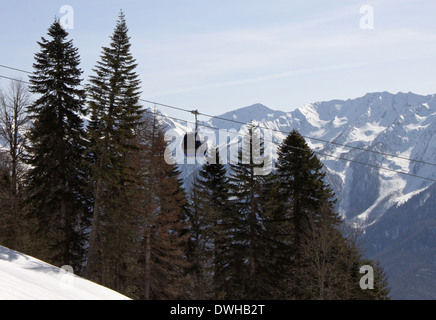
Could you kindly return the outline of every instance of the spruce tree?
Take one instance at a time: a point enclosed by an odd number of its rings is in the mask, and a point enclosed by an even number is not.
[[[164,155],[167,145],[164,139],[164,132],[155,117],[148,117],[138,132],[136,140],[138,145],[137,159],[131,159],[136,167],[135,174],[135,181],[136,191],[134,195],[135,203],[136,237],[137,268],[135,278],[132,282],[138,298],[147,300],[152,299],[173,299],[186,298],[186,268],[188,268],[187,253],[187,245],[189,234],[185,232],[188,228],[187,221],[182,219],[186,196],[179,178],[180,173],[175,165],[166,163]]]
[[[344,253],[340,259],[339,258],[343,272],[342,274],[348,276],[341,282],[342,286],[342,292],[347,293],[340,296],[344,299],[357,300],[390,300],[390,288],[388,282],[388,278],[380,262],[363,257],[363,255],[354,242],[347,239],[348,249],[347,247],[348,257],[344,259]],[[373,288],[361,288],[361,281],[367,284],[364,278],[364,274],[360,272],[362,266],[367,266],[372,267],[373,275]]]
[[[286,210],[284,209],[285,199],[281,196],[280,191],[281,184],[276,171],[274,171],[265,178],[262,192],[263,196],[263,200],[261,204],[262,211],[264,215],[264,226],[267,236],[264,240],[264,269],[268,271],[268,281],[264,283],[266,293],[265,298],[272,299],[294,299],[293,295],[289,289],[289,285],[292,281],[293,276],[290,267],[290,258],[295,254],[294,239],[294,228],[289,215],[286,215]]]
[[[109,47],[103,47],[100,62],[99,60],[90,79],[89,92],[89,106],[91,117],[88,132],[90,142],[89,149],[89,158],[92,164],[93,213],[89,247],[88,261],[86,271],[89,278],[118,288],[123,286],[127,271],[123,257],[128,254],[129,243],[133,236],[130,232],[130,227],[133,222],[129,203],[129,185],[128,181],[131,168],[128,160],[130,153],[135,148],[134,139],[135,130],[140,123],[142,111],[139,104],[140,86],[140,81],[135,70],[137,65],[129,50],[131,46],[124,14],[121,11],[112,36]],[[108,265],[112,266],[108,272],[103,272]]]
[[[325,175],[322,164],[298,132],[294,129],[279,147],[277,163],[276,180],[270,189],[272,199],[277,199],[276,206],[272,205],[267,206],[268,212],[272,212],[268,229],[275,231],[270,233],[279,247],[286,248],[283,252],[277,251],[272,260],[280,261],[287,284],[291,298],[302,299],[382,299],[387,297],[389,291],[384,274],[380,266],[376,266],[376,291],[369,290],[365,292],[359,287],[359,278],[358,269],[366,263],[355,243],[342,234],[341,229],[345,223],[334,209],[334,193],[324,181]],[[279,220],[289,230],[286,236],[286,230],[276,225]]]
[[[341,221],[338,215],[333,211],[334,195],[332,191],[324,181],[325,174],[322,164],[300,134],[294,129],[285,139],[279,147],[276,168],[276,172],[279,185],[276,196],[282,203],[279,213],[289,229],[288,236],[281,237],[279,241],[290,247],[288,259],[283,261],[287,267],[285,276],[288,280],[288,292],[291,292],[293,297],[301,299],[305,297],[306,287],[303,279],[308,270],[306,265],[305,254],[307,235],[308,230],[313,230],[313,225],[317,226],[322,222],[328,230],[339,226]]]
[[[214,292],[212,279],[213,261],[213,249],[211,246],[210,228],[211,224],[207,213],[204,209],[207,205],[205,200],[207,194],[202,190],[197,188],[195,182],[190,189],[188,200],[187,204],[185,208],[184,215],[189,223],[189,229],[185,232],[189,233],[189,237],[187,247],[187,256],[190,266],[186,271],[187,278],[190,278],[188,291],[189,296],[196,300],[202,300],[214,297]],[[194,177],[194,181],[198,178],[199,177]]]
[[[286,199],[285,207],[287,216],[291,217],[295,229],[294,236],[295,246],[299,246],[304,227],[309,221],[309,217],[314,217],[322,206],[327,206],[332,209],[335,202],[333,192],[324,181],[325,173],[323,170],[323,165],[309,147],[302,136],[294,129],[285,139],[279,147],[278,152],[277,167],[277,173],[281,184],[280,191],[284,199]],[[332,219],[332,223],[339,224],[340,220],[337,216],[333,214]]]
[[[365,265],[365,263],[373,267],[374,273],[374,288],[370,290],[365,290],[364,293],[365,294],[364,298],[371,300],[390,300],[391,298],[390,293],[390,289],[387,276],[380,262],[364,260],[361,262],[361,266]],[[360,277],[363,275],[359,273]]]
[[[86,182],[84,163],[85,135],[82,117],[85,113],[84,106],[85,92],[80,88],[82,71],[79,67],[80,60],[78,51],[73,45],[72,40],[67,40],[68,34],[56,19],[48,30],[48,39],[42,38],[39,43],[40,51],[35,54],[34,72],[30,79],[30,91],[39,97],[28,109],[32,123],[29,135],[29,155],[28,164],[30,168],[27,177],[27,202],[30,214],[37,219],[38,255],[47,261],[59,266],[66,264],[72,265],[76,271],[81,269],[84,237],[82,223],[86,217],[87,210],[84,189]]]
[[[208,290],[196,286],[195,290],[201,298],[213,298],[218,299],[226,295],[223,285],[225,282],[225,269],[229,261],[231,250],[231,238],[228,234],[232,227],[229,223],[231,216],[229,197],[229,181],[225,165],[221,163],[218,147],[214,147],[206,159],[194,181],[191,193],[191,201],[192,203],[189,218],[191,225],[190,255],[192,262],[192,266],[195,280],[199,283],[208,286]]]
[[[265,245],[267,237],[265,230],[265,216],[262,209],[263,195],[264,175],[259,174],[260,168],[268,168],[268,162],[272,160],[266,156],[262,156],[263,143],[254,143],[261,140],[258,130],[249,125],[240,150],[237,163],[231,165],[230,184],[230,192],[232,212],[231,216],[228,220],[228,237],[233,240],[227,249],[231,252],[231,256],[225,268],[224,285],[227,296],[224,298],[239,299],[255,299],[264,298],[267,294],[265,285],[269,280],[269,275],[265,267],[266,249]]]

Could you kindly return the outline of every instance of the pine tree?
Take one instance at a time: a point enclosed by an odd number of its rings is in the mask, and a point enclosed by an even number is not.
[[[286,138],[279,147],[277,163],[277,173],[280,179],[282,196],[287,200],[285,204],[286,214],[290,215],[295,229],[294,236],[295,246],[299,246],[303,231],[304,226],[309,222],[309,217],[317,215],[317,210],[323,206],[333,207],[335,201],[333,199],[334,195],[332,190],[324,183],[325,173],[323,170],[323,165],[309,147],[302,136],[294,129]],[[340,220],[336,217],[332,217],[334,223],[339,224]]]
[[[132,159],[136,165],[136,190],[135,197],[136,201],[135,212],[137,231],[137,238],[136,250],[138,258],[135,278],[133,282],[135,287],[136,297],[147,300],[152,299],[173,299],[186,298],[185,291],[186,286],[185,271],[188,266],[187,255],[187,245],[189,234],[184,232],[188,228],[187,221],[181,219],[186,200],[186,196],[179,178],[180,173],[175,165],[166,163],[164,155],[167,145],[164,139],[164,133],[155,117],[149,117],[140,128],[137,135],[137,140],[139,151],[136,159]]]
[[[191,210],[188,218],[191,224],[190,254],[195,282],[197,283],[194,290],[200,299],[211,298],[219,299],[225,295],[222,285],[225,281],[225,275],[224,271],[229,260],[231,241],[229,234],[231,227],[228,222],[230,218],[229,184],[226,167],[221,162],[219,150],[216,146],[210,152],[194,181],[191,193]],[[202,289],[201,285],[206,287]]]
[[[346,277],[342,276],[341,285],[342,283],[342,295],[340,295],[342,299],[359,300],[390,300],[390,288],[388,282],[388,278],[380,262],[365,258],[354,241],[347,239],[348,247],[341,253],[342,257],[337,261],[340,261],[343,272],[342,274],[347,276]],[[360,272],[363,266],[371,267],[373,272],[373,288],[361,288],[361,282],[367,282],[363,279],[364,275]]]
[[[295,254],[294,239],[294,228],[291,220],[285,209],[285,201],[280,192],[281,184],[277,173],[274,171],[265,177],[262,194],[263,198],[261,205],[264,216],[264,226],[267,236],[264,240],[264,269],[268,271],[268,281],[264,282],[265,290],[265,299],[293,299],[294,297],[290,291],[289,287],[293,277],[290,266],[290,258]]]
[[[86,183],[84,164],[85,134],[83,127],[84,104],[85,92],[79,88],[81,81],[80,77],[82,72],[79,68],[80,58],[77,50],[73,45],[72,40],[67,40],[68,35],[57,19],[48,30],[49,39],[42,38],[39,44],[41,51],[35,54],[34,73],[30,78],[30,91],[38,95],[38,99],[28,108],[33,125],[30,130],[29,139],[30,143],[28,163],[30,167],[27,177],[27,202],[30,212],[38,221],[37,230],[40,257],[58,266],[66,264],[72,265],[77,272],[82,266],[84,233],[82,223],[86,217],[87,211],[84,190]]]
[[[121,289],[126,278],[126,268],[124,260],[133,236],[129,229],[134,220],[130,210],[128,181],[131,169],[128,159],[135,147],[134,140],[135,131],[140,123],[142,111],[139,102],[139,90],[140,82],[135,71],[137,65],[130,52],[130,40],[124,15],[121,11],[108,48],[103,46],[101,59],[93,70],[95,74],[90,77],[89,94],[89,106],[91,117],[88,132],[90,142],[89,149],[89,157],[92,164],[93,198],[93,213],[86,273],[89,278]],[[109,264],[111,270],[105,271]]]
[[[268,168],[269,157],[262,155],[263,145],[260,141],[260,132],[249,125],[240,150],[238,163],[231,165],[230,184],[230,191],[232,210],[231,217],[227,219],[228,237],[233,241],[226,249],[232,252],[225,269],[224,286],[226,294],[225,298],[235,299],[255,299],[264,298],[267,293],[265,289],[269,279],[268,270],[265,270],[266,246],[265,218],[262,208],[263,196],[263,185],[266,177],[260,174],[262,168]]]
[[[212,277],[213,263],[213,251],[210,227],[212,223],[209,218],[208,212],[204,209],[208,207],[207,200],[207,193],[203,190],[199,188],[196,182],[199,176],[195,175],[193,184],[192,184],[183,214],[189,223],[189,229],[185,232],[189,234],[187,246],[187,256],[190,266],[186,271],[189,282],[188,294],[195,300],[203,300],[214,296]]]
[[[377,266],[376,286],[379,290],[363,292],[359,286],[359,276],[358,271],[365,261],[355,243],[343,235],[341,229],[344,223],[340,216],[334,211],[334,193],[324,181],[325,175],[322,164],[297,131],[293,130],[279,147],[277,165],[276,180],[270,189],[272,198],[278,201],[275,206],[267,205],[267,212],[271,212],[269,228],[280,248],[285,248],[283,252],[277,251],[272,260],[279,261],[281,266],[286,268],[282,272],[288,284],[288,291],[292,298],[301,299],[381,299],[387,297],[389,290],[381,267]],[[277,226],[279,220],[289,229],[286,236],[286,230]]]
[[[321,230],[317,228],[321,225],[327,230],[321,229],[328,233],[341,223],[341,218],[333,211],[334,201],[334,195],[331,189],[324,182],[325,172],[323,172],[323,166],[314,153],[309,147],[302,136],[294,129],[285,139],[279,147],[277,162],[277,175],[279,186],[276,198],[280,198],[282,204],[279,214],[288,226],[290,232],[279,240],[291,248],[289,258],[283,262],[287,267],[286,277],[288,280],[289,290],[294,298],[306,298],[307,286],[304,282],[305,275],[309,274],[308,267],[312,262],[306,260],[311,258],[306,253],[311,243],[307,235]],[[318,274],[327,271],[317,269]],[[321,240],[316,237],[310,240],[316,241]],[[321,239],[326,242],[330,239]]]
[[[376,300],[390,300],[391,298],[390,293],[390,289],[387,276],[380,262],[376,261],[371,261],[365,260],[367,261],[362,261],[361,265],[366,265],[363,263],[368,262],[367,264],[372,266],[374,270],[374,288],[371,290],[366,290],[367,299]]]

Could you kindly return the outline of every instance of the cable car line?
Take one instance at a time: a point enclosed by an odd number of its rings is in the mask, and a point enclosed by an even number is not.
[[[436,164],[424,161],[386,153],[378,151],[360,147],[351,146],[346,144],[342,144],[337,142],[325,140],[320,138],[311,137],[303,135],[301,136],[306,139],[318,141],[323,143],[340,146],[361,151],[381,155],[386,157],[395,158],[412,162],[419,163],[425,165],[436,166]],[[168,108],[185,112],[193,113],[196,115],[196,119],[200,115],[215,119],[236,123],[237,124],[245,125],[247,123],[233,119],[229,119],[218,116],[211,115],[204,113],[198,112],[198,110],[190,110],[183,108],[161,103],[140,98],[137,100],[144,102]],[[259,128],[266,130],[270,130],[276,132],[288,135],[290,132],[277,129],[273,128],[269,128],[264,126],[259,126]],[[31,72],[24,70],[3,65],[0,64],[0,68],[1,67],[25,73],[32,74]],[[29,82],[1,75],[0,74],[0,78],[3,78],[24,83],[31,85],[31,83]],[[82,84],[78,86],[86,87],[87,86]]]

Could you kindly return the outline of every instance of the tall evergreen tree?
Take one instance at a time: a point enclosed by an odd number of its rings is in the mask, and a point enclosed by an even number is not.
[[[290,262],[291,258],[295,252],[294,239],[294,227],[292,221],[284,208],[286,202],[280,192],[281,185],[277,172],[273,171],[272,173],[265,177],[263,187],[263,200],[261,204],[262,211],[264,215],[264,226],[267,236],[264,240],[264,251],[263,255],[264,265],[264,269],[268,271],[268,277],[269,281],[264,282],[265,290],[266,293],[265,298],[272,299],[294,299],[293,293],[289,291],[289,285],[292,281],[293,276],[290,267]]]
[[[323,170],[323,165],[309,147],[302,136],[294,129],[285,139],[279,147],[277,163],[277,171],[281,186],[280,190],[284,199],[286,199],[285,207],[287,215],[291,217],[295,229],[294,236],[295,246],[299,246],[304,227],[309,221],[309,217],[315,217],[318,213],[318,209],[324,206],[333,207],[335,201],[333,199],[334,195],[332,190],[324,183],[325,173]],[[334,214],[332,214],[333,224],[340,224],[340,219]]]
[[[85,135],[83,125],[85,91],[79,88],[82,72],[79,67],[80,60],[78,51],[73,45],[72,40],[67,40],[68,34],[57,19],[48,30],[49,39],[42,38],[39,43],[40,51],[35,54],[34,73],[30,78],[30,91],[38,95],[37,99],[28,109],[33,125],[30,130],[29,164],[30,168],[27,177],[27,191],[29,210],[38,222],[37,226],[39,256],[56,265],[70,264],[78,271],[82,265],[83,228],[82,223],[87,211],[84,189],[86,183],[84,163]]]
[[[281,207],[273,206],[269,207],[273,217],[270,229],[279,230],[280,237],[275,238],[282,248],[291,248],[285,251],[286,255],[279,251],[273,256],[273,261],[281,261],[281,265],[285,267],[283,275],[288,284],[288,291],[294,299],[361,299],[386,298],[388,291],[382,270],[377,266],[377,293],[369,291],[364,293],[360,288],[358,270],[364,264],[361,254],[355,244],[344,236],[341,231],[343,224],[341,217],[334,211],[334,193],[324,181],[325,175],[322,164],[297,131],[293,130],[279,147],[277,163],[276,181],[273,185],[272,199],[277,199]],[[273,222],[282,221],[289,231],[287,234]]]
[[[187,257],[190,264],[189,268],[186,270],[189,280],[188,295],[196,300],[202,300],[214,297],[214,292],[212,280],[213,260],[211,243],[210,228],[211,223],[207,213],[204,209],[207,205],[205,200],[207,194],[202,190],[197,188],[195,182],[190,189],[188,201],[184,211],[184,215],[189,223],[189,228],[187,231],[189,234],[187,249]],[[194,181],[198,178],[199,177],[194,177]]]
[[[231,220],[231,214],[229,198],[229,181],[225,165],[221,163],[218,146],[210,151],[210,153],[194,181],[191,193],[191,200],[192,204],[189,219],[191,226],[190,256],[192,259],[192,265],[194,277],[199,284],[206,285],[208,288],[199,288],[197,285],[195,290],[200,298],[214,298],[218,299],[224,296],[225,293],[222,286],[225,282],[225,269],[229,261],[231,250],[231,238],[229,234],[231,227],[228,220]]]
[[[230,184],[230,193],[233,212],[231,217],[228,221],[228,235],[232,240],[232,244],[227,249],[232,251],[231,257],[226,266],[227,270],[224,279],[226,298],[233,298],[254,299],[263,298],[267,294],[265,285],[268,281],[268,273],[265,269],[265,242],[267,238],[265,231],[265,217],[262,209],[263,195],[264,175],[260,174],[261,168],[269,168],[268,162],[272,160],[261,153],[264,147],[261,142],[260,133],[249,124],[247,133],[243,138],[242,146],[239,153],[239,162],[231,165]]]
[[[290,229],[288,236],[281,237],[280,241],[291,246],[291,251],[288,250],[289,258],[283,262],[287,265],[286,277],[289,285],[288,291],[296,298],[304,298],[305,286],[302,275],[307,274],[307,267],[303,248],[307,248],[307,231],[314,229],[307,226],[318,226],[322,222],[328,231],[339,226],[341,219],[333,210],[334,200],[334,195],[331,189],[324,182],[325,173],[322,164],[300,134],[294,129],[285,139],[279,147],[276,168],[279,187],[275,198],[280,198],[282,205],[279,211],[283,219]]]
[[[131,46],[124,14],[121,11],[108,48],[103,46],[101,59],[93,70],[95,74],[90,77],[89,94],[89,106],[91,117],[89,128],[89,153],[92,164],[93,196],[93,214],[87,268],[87,276],[93,280],[105,283],[110,286],[120,287],[125,278],[126,269],[123,262],[123,256],[127,254],[133,236],[129,231],[129,227],[133,220],[130,210],[125,210],[129,205],[128,179],[131,168],[128,161],[129,153],[135,148],[134,139],[134,133],[141,120],[142,109],[139,104],[140,86],[140,81],[135,71],[137,65],[129,50]],[[106,277],[102,270],[108,265],[112,265],[112,269]]]
[[[187,221],[182,219],[182,214],[186,200],[186,196],[179,179],[180,173],[175,165],[166,163],[164,155],[167,145],[164,139],[164,133],[155,117],[149,117],[138,131],[137,140],[139,151],[136,158],[131,159],[136,167],[135,173],[136,179],[136,191],[134,195],[135,202],[136,238],[137,268],[135,278],[132,282],[138,298],[147,300],[152,299],[173,299],[186,298],[185,291],[186,286],[185,271],[188,266],[187,255],[187,244],[189,235],[184,231],[188,228]]]

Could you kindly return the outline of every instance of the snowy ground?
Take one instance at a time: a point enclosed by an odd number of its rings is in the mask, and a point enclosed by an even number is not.
[[[68,267],[61,269],[34,258],[1,246],[0,247],[0,300],[128,300],[129,298],[105,287],[79,277],[68,271]]]

